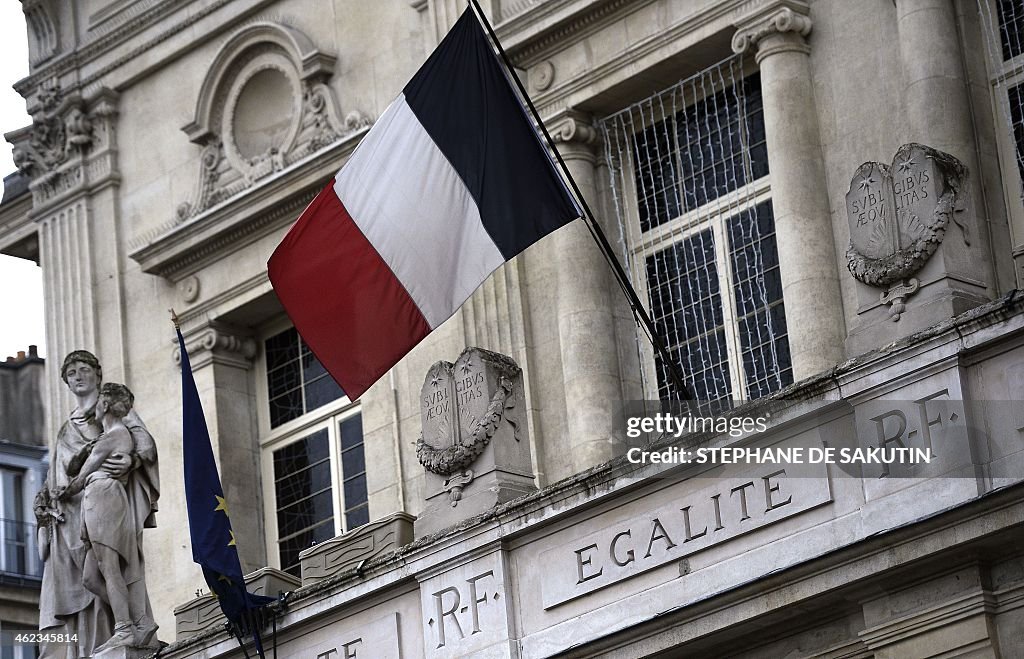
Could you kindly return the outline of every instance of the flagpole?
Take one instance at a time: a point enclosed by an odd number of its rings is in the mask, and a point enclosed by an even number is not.
[[[512,63],[477,0],[469,0],[496,47],[507,70],[508,76],[518,89],[535,121],[540,128],[562,171],[583,209],[585,222],[603,255],[608,262],[620,287],[627,298],[635,317],[645,328],[655,349],[661,357],[675,386],[685,400],[690,400],[694,398],[678,366],[670,356],[648,313],[644,308],[627,275],[618,260],[611,245],[594,215],[574,178],[569,170],[524,86],[515,72]]]

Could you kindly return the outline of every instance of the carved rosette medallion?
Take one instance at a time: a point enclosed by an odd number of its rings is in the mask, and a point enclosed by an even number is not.
[[[444,489],[448,492],[452,507],[458,505],[462,490],[475,478],[471,466],[483,453],[503,421],[510,424],[517,440],[518,419],[514,415],[516,402],[513,393],[513,380],[519,370],[515,363],[501,355],[473,348],[463,352],[454,364],[444,361],[435,363],[427,373],[421,392],[423,433],[416,443],[417,459],[427,471],[445,478]]]
[[[951,155],[913,142],[899,147],[891,166],[875,162],[866,162],[858,168],[851,182],[846,201],[851,238],[847,254],[848,268],[854,277],[865,284],[886,289],[880,295],[881,303],[891,305],[890,316],[897,322],[905,309],[905,299],[919,289],[919,281],[913,277],[936,251],[952,220],[960,229],[965,243],[970,244],[967,229],[956,214],[964,209],[967,171],[963,164]]]

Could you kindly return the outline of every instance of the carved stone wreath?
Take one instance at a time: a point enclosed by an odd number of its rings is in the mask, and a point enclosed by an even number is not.
[[[446,476],[469,466],[483,453],[501,422],[513,390],[511,380],[503,375],[499,377],[498,388],[492,397],[484,415],[473,424],[468,437],[463,442],[440,449],[428,444],[421,435],[416,441],[416,453],[419,462],[426,470],[442,476]]]
[[[892,166],[871,162],[861,165],[852,181],[859,181],[860,189],[877,192],[879,196],[879,211],[887,205],[886,212],[892,217],[887,221],[896,223],[895,232],[917,234],[907,245],[894,246],[887,255],[872,257],[865,254],[858,248],[855,232],[857,227],[863,224],[863,205],[858,224],[855,201],[850,211],[851,241],[846,254],[848,269],[855,278],[866,284],[883,288],[902,281],[919,271],[935,252],[942,241],[951,220],[961,228],[965,243],[970,244],[967,229],[954,215],[964,207],[966,169],[960,161],[949,154],[918,144],[909,144],[899,147]],[[939,180],[933,181],[934,189],[942,189],[929,216],[921,217],[913,212],[914,208],[900,208],[896,201],[896,194],[910,194],[899,189],[893,194],[892,171],[899,170],[898,175],[920,173],[924,166],[915,159],[921,159],[932,163]],[[852,182],[847,204],[855,194]],[[882,181],[876,181],[873,177],[876,171],[881,175]],[[892,199],[882,199],[888,195]]]

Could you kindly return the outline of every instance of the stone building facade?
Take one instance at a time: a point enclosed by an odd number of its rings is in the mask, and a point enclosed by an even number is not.
[[[34,345],[0,363],[0,653],[15,659],[29,659],[38,656],[34,643],[18,642],[17,634],[33,633],[38,625],[42,563],[38,557],[35,520],[32,508],[33,498],[45,477],[47,452],[44,431],[43,396],[45,391],[44,362]]]
[[[43,269],[48,354],[91,348],[103,362],[104,379],[129,383],[160,450],[163,488],[157,529],[147,533],[148,581],[162,639],[177,641],[166,656],[243,656],[220,628],[188,544],[180,474],[180,402],[170,306],[180,318],[223,479],[243,565],[263,592],[292,591],[276,635],[281,656],[819,656],[823,657],[1010,656],[1024,652],[1024,484],[1022,393],[1024,386],[1024,210],[1021,203],[1021,45],[1024,17],[1018,3],[988,0],[488,0],[482,3],[579,186],[596,211],[699,397],[750,400],[749,413],[769,410],[767,431],[738,441],[753,446],[842,446],[844,442],[919,447],[934,458],[926,467],[849,474],[837,465],[809,465],[783,475],[775,468],[676,468],[628,463],[621,423],[630,401],[678,396],[642,336],[585,226],[576,221],[497,270],[469,301],[357,402],[347,400],[291,328],[268,282],[265,262],[301,209],[338,168],[465,7],[455,0],[302,3],[295,0],[24,0],[32,72],[18,85],[34,124],[6,134],[31,193],[1,206],[0,251],[38,259]],[[436,524],[438,496],[457,498],[417,460],[416,442],[428,427],[421,389],[433,364],[460,356],[468,345],[508,356],[518,365],[516,435],[494,435],[527,446],[513,470],[494,449],[473,472],[494,475],[498,496],[476,511],[470,481],[462,504]],[[47,437],[71,407],[52,359],[48,367]],[[901,219],[889,235],[863,229],[883,197]],[[689,447],[724,446],[736,439],[710,434],[688,436]],[[515,471],[520,488],[500,484]]]

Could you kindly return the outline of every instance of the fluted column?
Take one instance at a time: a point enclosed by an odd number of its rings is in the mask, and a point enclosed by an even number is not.
[[[579,471],[611,458],[614,452],[613,420],[621,406],[621,390],[611,302],[612,284],[609,268],[582,220],[577,220],[557,231],[552,238],[558,265],[557,313],[566,409],[566,425],[575,468]],[[590,204],[596,206],[595,169],[597,161],[597,132],[584,115],[570,111],[553,122],[552,136],[567,166]]]
[[[798,380],[822,372],[843,359],[845,331],[823,158],[809,62],[809,46],[806,40],[812,26],[805,3],[781,0],[766,5],[739,22],[732,44],[735,52],[741,53],[753,48],[760,69],[775,226],[794,378]]]
[[[261,484],[260,451],[255,413],[257,408],[251,369],[258,348],[254,339],[216,321],[188,328],[184,334],[194,377],[208,425],[212,446],[219,465],[223,489],[230,506],[230,513],[243,571],[252,571],[267,564]],[[172,351],[172,357],[180,366],[180,351],[176,346]]]
[[[959,224],[966,230],[956,228],[949,232],[940,247],[941,266],[931,268],[954,278],[946,284],[961,295],[992,297],[995,279],[986,223],[977,221],[986,215],[981,185],[969,93],[953,0],[896,0],[900,60],[904,90],[904,132],[901,142],[919,142],[953,155],[967,166],[969,191],[962,212],[957,215]],[[972,303],[954,306],[951,313],[956,313],[985,300],[980,297]]]

